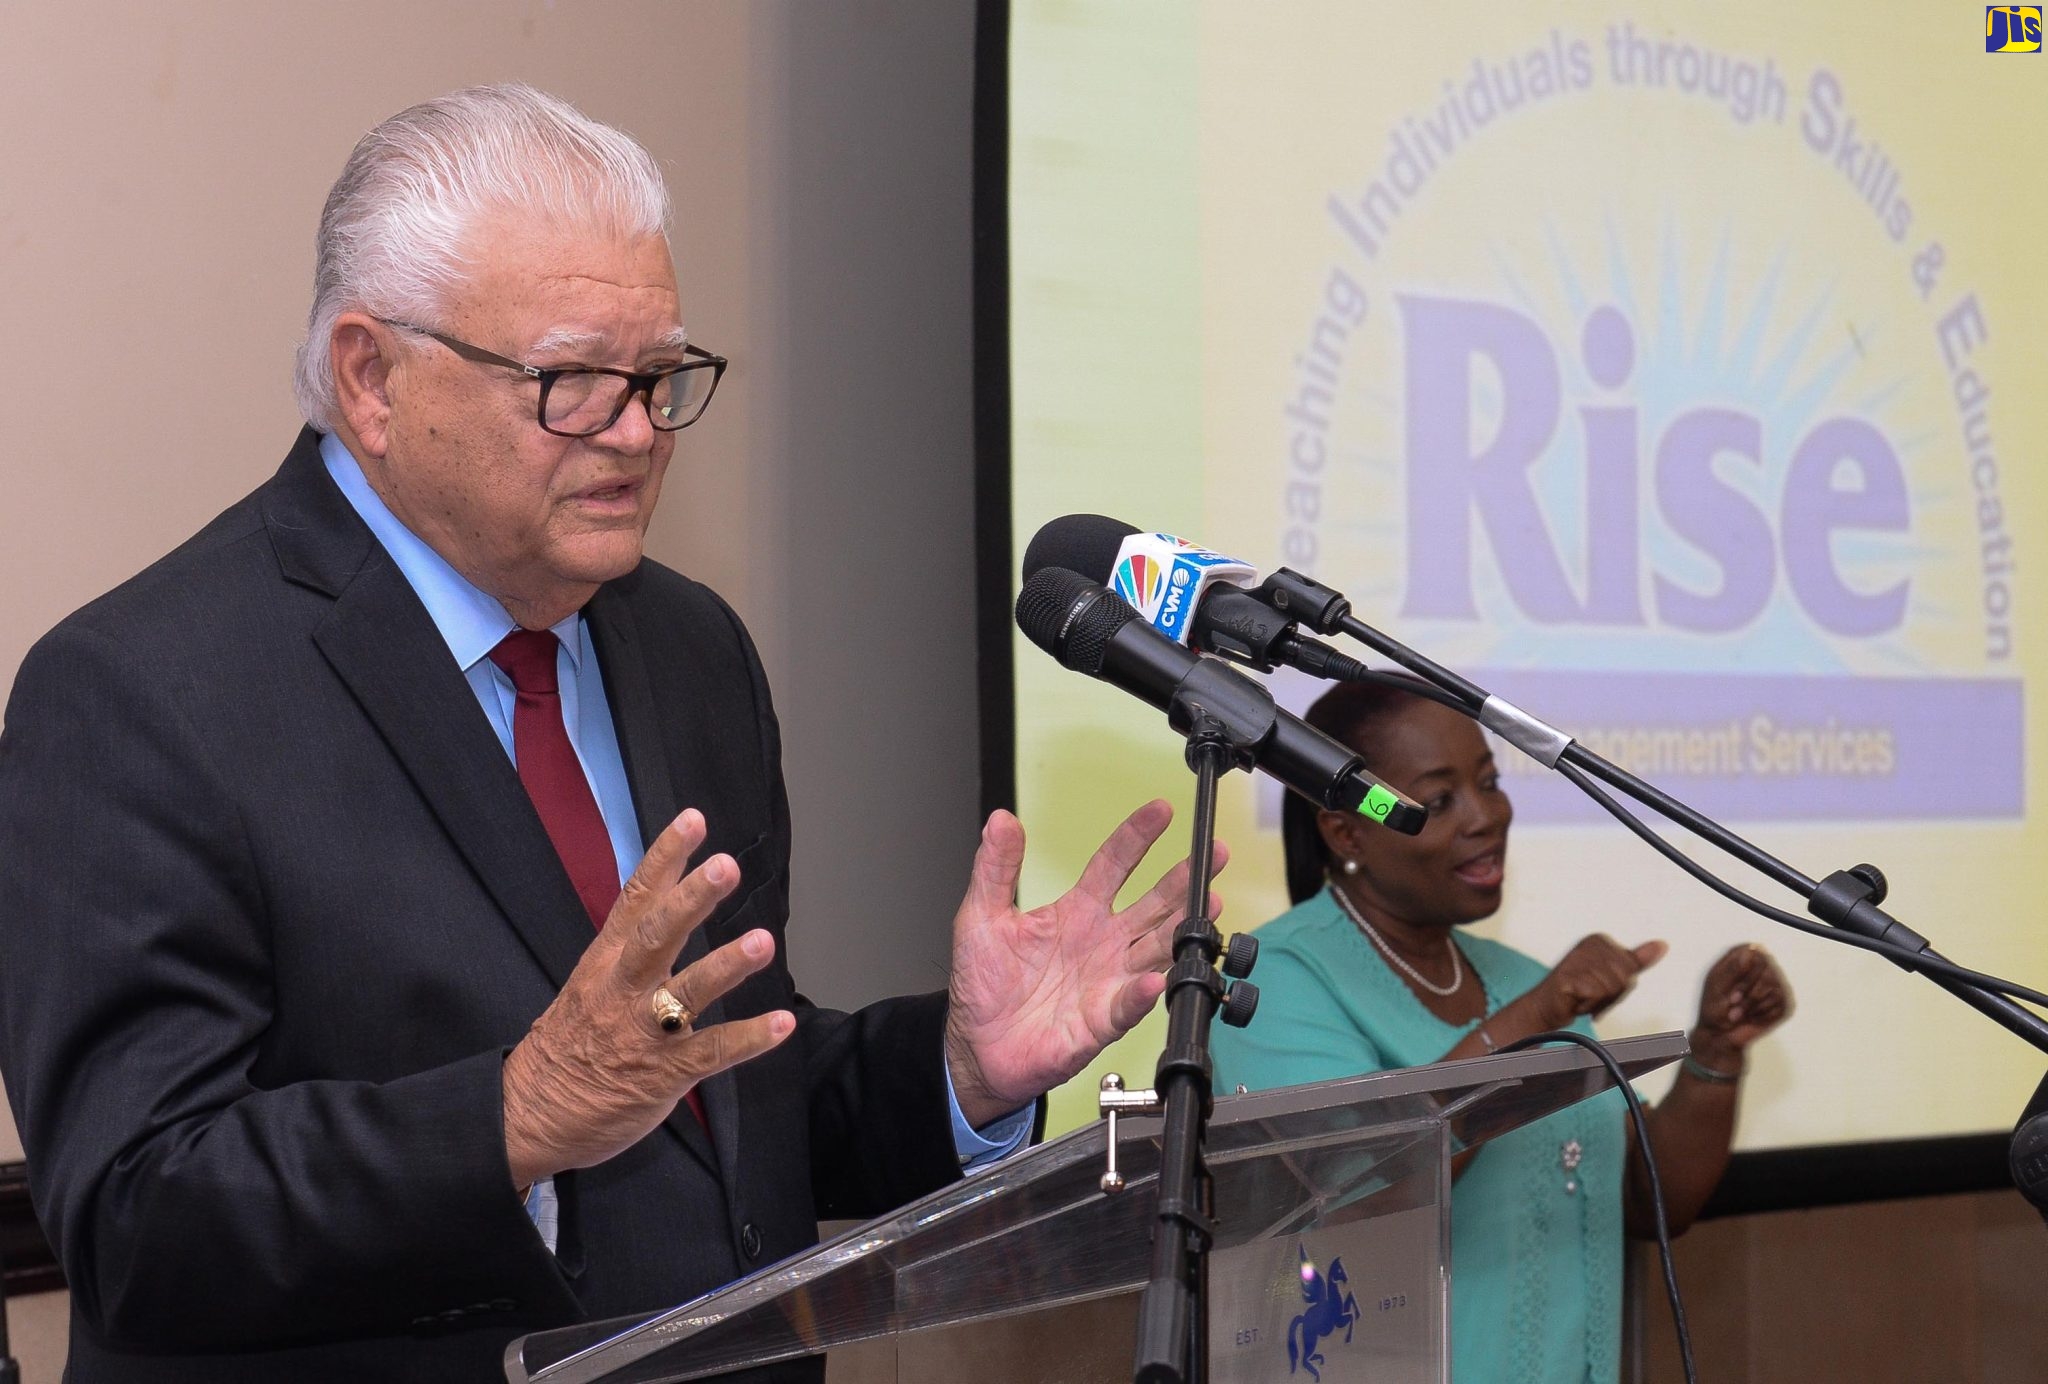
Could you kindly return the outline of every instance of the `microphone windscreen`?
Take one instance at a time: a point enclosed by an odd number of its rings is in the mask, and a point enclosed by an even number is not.
[[[1117,519],[1095,514],[1071,514],[1046,522],[1026,547],[1021,574],[1026,581],[1047,568],[1061,568],[1101,584],[1109,584],[1124,540],[1140,530]]]
[[[1020,630],[1036,645],[1070,669],[1097,677],[1101,673],[1109,640],[1125,624],[1136,618],[1136,612],[1101,586],[1076,573],[1057,567],[1042,567],[1023,584],[1014,614]]]

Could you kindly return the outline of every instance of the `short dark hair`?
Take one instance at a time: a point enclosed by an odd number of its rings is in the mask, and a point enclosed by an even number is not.
[[[1419,679],[1403,674],[1388,674],[1376,681],[1348,681],[1335,684],[1312,705],[1304,718],[1312,727],[1349,746],[1371,761],[1376,756],[1378,736],[1392,719],[1416,703],[1428,700],[1449,700]],[[1283,796],[1281,830],[1287,887],[1291,903],[1298,904],[1318,892],[1325,883],[1330,855],[1317,824],[1318,806],[1291,791]]]

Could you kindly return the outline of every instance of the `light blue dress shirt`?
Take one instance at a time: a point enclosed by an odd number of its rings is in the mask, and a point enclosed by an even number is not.
[[[393,514],[368,483],[354,457],[336,435],[323,435],[319,449],[328,473],[418,595],[455,658],[508,757],[516,758],[513,736],[514,685],[487,655],[516,625],[497,600],[473,585]],[[621,883],[636,869],[644,853],[621,753],[587,622],[579,612],[551,627],[558,638],[558,682],[565,729],[591,786],[611,841]],[[967,1123],[948,1075],[948,1098],[954,1141],[963,1167],[971,1170],[996,1161],[1019,1148],[1028,1137],[1034,1110],[1030,1105],[977,1131]],[[552,1251],[556,1208],[551,1179],[535,1185],[527,1204]]]

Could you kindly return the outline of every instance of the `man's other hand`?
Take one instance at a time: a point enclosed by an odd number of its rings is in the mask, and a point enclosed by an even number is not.
[[[662,1122],[697,1082],[776,1047],[796,1026],[786,1010],[703,1028],[662,1029],[656,1015],[654,992],[664,986],[693,1016],[773,959],[773,938],[764,930],[752,930],[673,975],[672,968],[686,940],[739,881],[733,858],[719,853],[685,874],[689,859],[706,838],[704,819],[694,808],[679,815],[654,842],[561,992],[506,1057],[503,1074],[505,1138],[513,1185],[521,1188],[562,1171],[599,1164],[638,1141]]]
[[[1025,913],[1015,902],[1025,845],[1022,826],[1010,812],[995,811],[984,827],[968,890],[955,919],[946,1055],[961,1113],[977,1128],[1015,1110],[1079,1072],[1102,1048],[1130,1029],[1150,1010],[1164,989],[1174,929],[1183,917],[1189,862],[1182,860],[1126,910],[1115,912],[1113,900],[1173,818],[1169,804],[1157,799],[1136,810],[1098,849],[1071,890],[1052,903]],[[1215,871],[1227,861],[1227,849],[1219,840],[1215,849]],[[1211,916],[1221,907],[1212,893]]]

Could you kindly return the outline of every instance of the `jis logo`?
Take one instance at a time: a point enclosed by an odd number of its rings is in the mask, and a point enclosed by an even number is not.
[[[1986,6],[1985,51],[1989,53],[2037,53],[2042,49],[2042,11],[2040,6]]]

